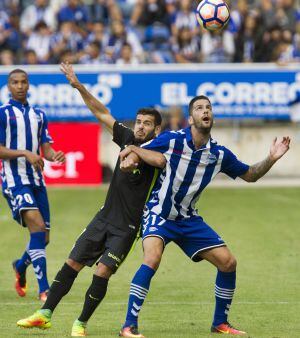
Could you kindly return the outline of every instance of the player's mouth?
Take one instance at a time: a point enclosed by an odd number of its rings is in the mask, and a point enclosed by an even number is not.
[[[202,121],[206,122],[210,122],[210,118],[207,116],[203,118]]]

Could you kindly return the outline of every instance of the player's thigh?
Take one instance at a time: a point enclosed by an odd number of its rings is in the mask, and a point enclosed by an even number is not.
[[[23,185],[25,186],[20,186],[9,188],[4,189],[3,194],[7,201],[12,213],[13,218],[24,227],[28,225],[23,221],[24,212],[29,211],[38,210],[38,206],[31,186],[27,185]]]
[[[205,223],[201,217],[193,217],[192,219],[184,220],[179,222],[183,233],[181,237],[175,241],[178,246],[184,251],[187,256],[191,258],[194,262],[198,262],[204,259],[202,253],[210,251],[214,249],[226,246],[225,242],[222,239],[209,225]]]
[[[109,224],[108,227],[107,236],[105,244],[106,249],[103,254],[99,260],[99,262],[103,264],[107,267],[114,273],[116,272],[119,267],[123,262],[133,247],[135,243],[137,238],[137,234],[135,230],[130,228],[125,230],[117,228],[113,225]]]
[[[235,258],[228,248],[228,247],[224,246],[222,247],[214,248],[200,253],[201,258],[206,260],[213,264],[214,265],[220,270],[224,272],[231,272],[236,270],[236,260]]]
[[[82,232],[77,239],[69,255],[69,259],[70,259],[83,265],[92,266],[99,258],[104,252],[106,247],[105,243],[107,235],[107,228],[108,224],[102,221],[99,216],[98,212],[93,219],[89,224]]]
[[[44,221],[42,216],[39,210],[37,209],[33,209],[35,210],[22,210],[21,213],[24,225],[25,223],[30,232],[35,232],[44,231],[46,230]]]
[[[46,187],[42,186],[38,187],[34,187],[33,191],[35,200],[38,208],[41,214],[45,224],[46,229],[49,229],[50,231],[50,211],[48,197]]]

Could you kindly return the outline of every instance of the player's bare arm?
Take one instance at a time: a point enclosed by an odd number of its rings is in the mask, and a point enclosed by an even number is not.
[[[277,138],[274,139],[270,149],[270,152],[267,158],[260,162],[255,164],[255,165],[250,166],[249,170],[243,175],[242,174],[241,178],[248,182],[255,182],[266,174],[271,168],[289,149],[290,142],[290,138],[288,137],[283,137],[282,141],[278,141]]]
[[[0,145],[0,159],[7,160],[12,160],[16,159],[20,157],[25,157],[28,162],[33,165],[34,169],[38,171],[42,171],[44,167],[44,162],[42,158],[42,157],[27,150],[16,150],[10,149],[2,145]]]
[[[104,124],[111,134],[114,126],[115,120],[112,116],[107,108],[97,99],[90,93],[88,91],[82,83],[78,79],[75,73],[71,64],[67,63],[61,63],[60,69],[65,75],[72,87],[77,89],[85,103],[90,110],[98,120],[100,122]]]
[[[120,153],[121,164],[120,169],[124,168],[124,164],[122,164],[123,161],[131,158],[128,156],[133,156],[132,153],[133,153],[138,156],[138,158],[150,165],[159,168],[164,168],[166,164],[166,160],[164,156],[160,153],[155,151],[149,150],[144,149],[133,145],[131,145],[127,147]],[[134,165],[139,162],[135,155],[132,159],[133,165],[132,169],[134,169]]]
[[[41,147],[45,159],[49,161],[54,162],[64,163],[65,161],[65,154],[61,151],[55,151],[52,147],[50,143],[44,143]]]

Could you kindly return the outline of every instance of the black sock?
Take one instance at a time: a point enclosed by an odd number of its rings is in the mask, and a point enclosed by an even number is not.
[[[78,274],[78,272],[71,267],[66,263],[65,263],[60,271],[59,271],[54,279],[49,291],[47,299],[42,308],[43,309],[49,309],[53,312],[56,307],[62,298],[68,293],[72,286],[74,281]]]
[[[93,279],[92,283],[87,291],[85,296],[85,300],[82,312],[78,319],[78,320],[83,322],[87,322],[92,315],[95,310],[105,296],[107,290],[108,280],[104,278],[94,275],[93,274]]]

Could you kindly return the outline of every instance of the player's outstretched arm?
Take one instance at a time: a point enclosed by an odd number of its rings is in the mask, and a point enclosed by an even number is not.
[[[18,150],[10,149],[2,145],[0,145],[0,159],[7,160],[13,160],[21,157],[25,157],[27,161],[31,164],[32,164],[35,169],[35,170],[42,171],[44,167],[44,162],[42,158],[38,155],[31,152],[27,150]]]
[[[46,142],[47,143],[43,143],[42,146],[41,146],[44,158],[49,161],[54,162],[64,163],[65,161],[65,154],[61,151],[55,151],[52,147],[50,143]]]
[[[163,154],[160,153],[155,151],[151,150],[144,149],[133,145],[130,145],[124,149],[120,154],[121,163],[126,159],[128,159],[132,152],[138,156],[138,158],[150,165],[159,168],[164,168],[166,164],[166,160]],[[138,163],[138,162],[135,157],[133,160],[134,163]]]
[[[243,179],[248,182],[255,182],[266,174],[271,168],[289,149],[290,141],[291,141],[289,137],[283,137],[282,141],[278,141],[277,138],[274,139],[270,149],[270,152],[267,158],[262,161],[251,166],[250,167],[249,169],[244,175],[240,176]]]
[[[60,69],[65,75],[72,87],[76,88],[79,92],[82,98],[87,106],[97,119],[106,126],[108,130],[112,133],[115,120],[112,116],[107,108],[97,99],[90,93],[88,91],[82,83],[78,79],[75,73],[71,64],[67,63],[61,63]]]

